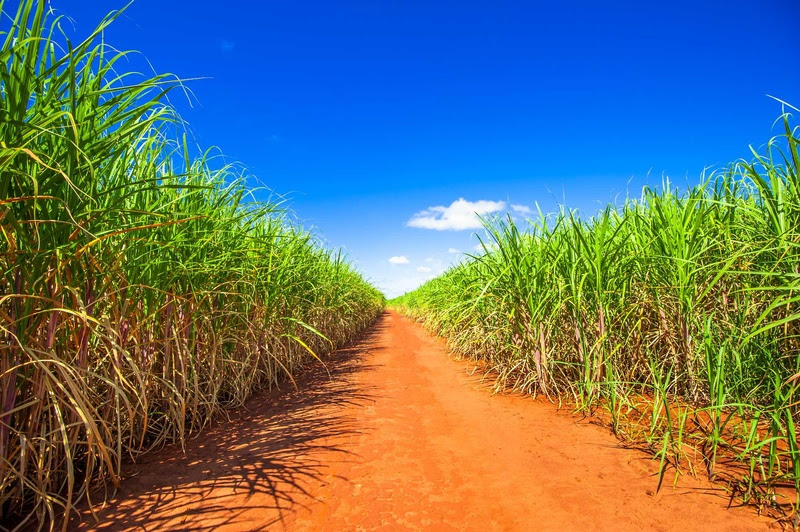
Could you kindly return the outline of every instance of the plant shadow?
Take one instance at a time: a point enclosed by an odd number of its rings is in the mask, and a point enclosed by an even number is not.
[[[290,514],[306,507],[335,475],[336,465],[358,458],[347,450],[348,442],[367,431],[352,413],[376,401],[375,390],[359,382],[358,375],[375,367],[371,355],[382,349],[375,341],[386,327],[385,314],[354,343],[335,352],[323,364],[315,363],[296,378],[297,389],[256,394],[245,406],[231,413],[227,422],[220,422],[186,442],[185,453],[176,444],[147,456],[139,463],[125,467],[121,488],[100,508],[96,505],[97,523],[87,507],[71,518],[69,528],[105,530],[212,530],[222,526],[249,529],[278,525]]]

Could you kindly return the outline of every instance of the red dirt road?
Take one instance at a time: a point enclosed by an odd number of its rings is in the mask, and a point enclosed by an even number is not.
[[[669,485],[654,495],[657,482],[651,461],[639,451],[623,449],[605,429],[557,412],[552,405],[516,395],[491,395],[487,386],[465,372],[468,365],[450,360],[439,343],[406,318],[387,312],[359,344],[338,353],[328,365],[332,378],[321,368],[312,369],[298,381],[301,390],[254,398],[243,411],[187,443],[186,454],[175,448],[157,453],[133,468],[120,493],[100,513],[99,526],[86,514],[74,527],[107,530],[375,530],[692,530],[749,530],[766,528],[769,521],[742,507],[726,510],[727,496],[702,482],[683,477],[675,490]]]

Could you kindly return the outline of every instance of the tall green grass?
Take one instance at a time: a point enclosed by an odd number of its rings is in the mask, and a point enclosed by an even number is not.
[[[339,254],[326,251],[271,203],[258,201],[231,167],[213,170],[208,155],[192,158],[177,115],[165,102],[165,95],[180,84],[170,76],[145,77],[123,71],[125,54],[114,51],[102,41],[102,31],[115,18],[112,14],[81,42],[71,42],[42,2],[23,0],[15,13],[0,2],[0,181],[0,522],[53,523],[104,482],[118,483],[122,463],[166,442],[183,442],[188,434],[205,426],[221,408],[239,405],[255,390],[274,387],[304,364],[346,342],[371,323],[383,307],[383,296],[361,278]]]
[[[446,338],[454,352],[483,361],[497,377],[497,387],[510,387],[555,399],[570,398],[582,409],[604,408],[614,431],[622,437],[646,442],[661,461],[663,473],[670,466],[687,465],[687,457],[699,454],[710,477],[721,476],[720,456],[737,458],[740,465],[726,467],[727,481],[738,494],[761,505],[797,511],[800,494],[800,455],[795,424],[800,414],[800,338],[800,165],[798,133],[786,113],[780,122],[784,130],[749,162],[739,161],[683,192],[666,181],[660,189],[646,188],[639,198],[606,208],[588,220],[566,210],[552,216],[542,215],[523,231],[510,219],[488,223],[486,251],[390,303]]]

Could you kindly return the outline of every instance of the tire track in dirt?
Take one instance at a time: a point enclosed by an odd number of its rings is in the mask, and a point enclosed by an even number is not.
[[[131,467],[119,493],[98,514],[101,520],[98,526],[86,512],[73,527],[106,530],[375,530],[596,530],[749,530],[766,528],[770,521],[745,508],[726,509],[727,495],[700,480],[682,477],[676,489],[667,486],[655,495],[654,464],[641,452],[622,448],[608,431],[557,412],[552,405],[517,395],[491,395],[485,383],[463,371],[469,366],[447,358],[441,343],[405,318],[388,311],[359,343],[336,354],[326,369],[314,367],[298,381],[300,390],[255,397],[227,423],[221,423],[187,443],[185,454],[176,448],[166,449]]]

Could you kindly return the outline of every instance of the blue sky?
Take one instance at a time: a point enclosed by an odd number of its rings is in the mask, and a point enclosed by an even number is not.
[[[139,50],[158,72],[171,72],[183,78],[207,78],[189,83],[192,101],[175,92],[171,97],[202,147],[217,146],[276,193],[287,197],[298,218],[332,246],[343,247],[358,268],[389,296],[399,295],[438,273],[477,245],[472,211],[509,212],[521,218],[537,204],[551,212],[560,202],[590,215],[607,202],[638,193],[644,184],[658,185],[664,175],[681,184],[697,182],[704,167],[716,167],[749,154],[748,145],[764,145],[782,108],[767,93],[800,105],[800,62],[793,42],[800,23],[800,3],[790,0],[703,2],[583,2],[291,1],[190,2],[137,0],[105,34],[115,48]],[[72,18],[75,36],[85,35],[107,11],[124,6],[123,1],[51,0],[53,9]],[[129,67],[143,69],[144,60],[133,58]]]

